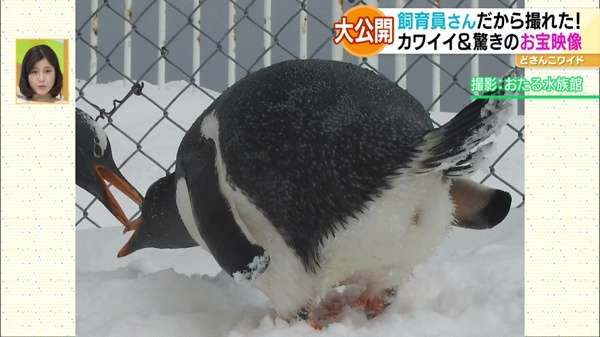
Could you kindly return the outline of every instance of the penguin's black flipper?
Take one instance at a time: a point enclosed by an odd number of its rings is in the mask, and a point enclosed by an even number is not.
[[[201,136],[192,141],[184,142],[186,147],[178,159],[177,169],[181,171],[185,178],[192,206],[192,212],[201,235],[215,259],[226,272],[238,279],[252,280],[260,275],[268,267],[269,257],[263,248],[250,242],[247,238],[234,218],[227,201],[219,188],[217,168],[215,164],[216,150],[213,140]]]
[[[453,177],[467,175],[473,172],[479,163],[483,161],[489,153],[493,151],[493,143],[489,142],[483,145],[479,146],[493,134],[499,131],[506,123],[509,117],[506,101],[494,99],[478,99],[468,105],[451,120],[439,128],[431,130],[425,133],[422,138],[415,146],[413,160],[408,169],[414,173],[425,173],[435,170],[442,170],[446,176]],[[487,93],[493,95],[499,95],[503,92]]]

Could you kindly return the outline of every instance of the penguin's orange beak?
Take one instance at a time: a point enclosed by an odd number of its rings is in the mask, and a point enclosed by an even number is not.
[[[133,252],[132,251],[130,247],[131,242],[135,239],[135,238],[136,233],[130,237],[126,244],[120,249],[117,255],[117,257],[123,257],[128,255]],[[142,224],[142,218],[140,215],[140,217],[134,220],[130,223],[130,230],[138,230]]]
[[[129,242],[131,241],[128,241],[119,251],[117,255],[118,258],[123,257],[129,255],[131,253],[129,247]]]
[[[104,185],[104,192],[106,199],[107,207],[111,212],[125,227],[125,231],[127,231],[135,229],[136,221],[130,222],[109,188],[112,185],[137,204],[140,205],[143,203],[143,198],[131,184],[123,177],[115,172],[111,169],[101,165],[95,166],[96,173],[102,181]]]

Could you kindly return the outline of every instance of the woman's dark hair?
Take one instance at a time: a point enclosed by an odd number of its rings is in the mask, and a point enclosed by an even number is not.
[[[54,51],[48,45],[38,45],[29,49],[25,55],[22,64],[19,85],[20,90],[23,95],[30,99],[32,98],[35,92],[31,87],[28,80],[28,77],[36,63],[45,58],[54,68],[55,72],[55,82],[49,93],[53,98],[59,95],[61,91],[63,82],[63,78],[58,59]]]

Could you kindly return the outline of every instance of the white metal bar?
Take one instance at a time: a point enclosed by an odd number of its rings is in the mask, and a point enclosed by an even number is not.
[[[479,64],[479,55],[475,55],[473,59],[471,60],[470,67],[471,77],[475,77],[479,76],[480,65]],[[474,8],[479,8],[479,0],[471,0],[471,7]]]
[[[300,59],[306,59],[308,55],[308,49],[307,45],[308,41],[308,18],[307,13],[304,9],[307,8],[308,0],[302,0],[303,9],[300,12],[299,17],[299,55]]]
[[[199,68],[201,59],[201,38],[200,33],[197,29],[193,29],[193,39],[192,43],[193,47],[193,71],[195,71]],[[194,12],[193,19],[193,23],[199,28],[201,28],[201,6]],[[197,85],[200,86],[200,70],[194,76],[194,80]],[[194,0],[194,8],[199,5],[201,0]]]
[[[471,61],[470,67],[471,77],[475,77],[479,76],[480,67],[479,62],[479,56],[477,55],[475,55],[473,59]]]
[[[370,66],[376,70],[380,69],[379,68],[379,59],[378,55],[374,55],[374,56],[367,58],[367,61]],[[367,0],[366,3],[366,4],[371,6],[374,7],[378,7],[378,1],[376,0]]]
[[[519,101],[517,100],[513,100],[509,106],[508,108],[510,112],[510,116],[516,116],[518,111],[518,107]],[[515,66],[515,61],[516,55],[512,54],[514,55],[508,55],[509,57],[509,63],[512,69],[513,68],[514,70]]]
[[[432,99],[435,100],[440,96],[441,90],[441,77],[440,70],[441,60],[439,54],[432,55],[432,60],[435,64],[432,65]],[[436,112],[440,112],[441,100],[441,96],[433,105],[431,111]],[[435,0],[435,7],[440,8],[440,0]]]
[[[162,48],[165,44],[166,40],[166,4],[164,0],[158,0],[158,46]],[[158,63],[157,84],[160,86],[164,85],[165,81],[165,60],[161,58]],[[159,57],[161,56],[160,50],[158,51]]]
[[[406,54],[399,54],[394,57],[394,80],[398,80],[399,77],[403,75],[406,70]],[[398,81],[398,85],[403,88],[407,90],[407,74]],[[407,0],[396,0],[396,8],[403,8],[406,6]]]
[[[125,37],[124,46],[124,61],[123,71],[125,76],[131,79],[131,67],[132,45],[132,40],[131,36]],[[132,5],[132,0],[125,0],[125,11],[124,16],[130,21],[124,20],[124,35],[130,34],[132,27],[131,22],[133,18]],[[129,83],[127,79],[124,79],[124,85]]]
[[[394,56],[394,80],[398,80],[398,78],[404,74],[406,70],[406,55],[402,54],[401,54]],[[405,89],[407,89],[407,74],[405,74],[398,82],[399,86]]]
[[[432,100],[437,99],[440,95],[441,82],[440,69],[437,65],[432,65]],[[432,106],[431,111],[434,112],[440,112],[441,98]],[[436,63],[436,64],[440,64],[440,55],[435,53],[432,57],[432,61]]]
[[[332,23],[338,21],[342,15],[343,6],[343,0],[331,0],[332,16]],[[331,59],[340,61],[343,60],[343,48],[341,44],[335,45],[337,44],[332,43],[332,50]]]
[[[232,59],[236,59],[236,54],[235,46],[236,42],[235,33],[235,28],[228,35],[228,54]],[[234,26],[235,12],[235,6],[234,4],[235,0],[229,0],[228,7],[228,29]],[[230,86],[234,84],[236,79],[235,72],[235,64],[230,58],[228,61],[228,85]]]
[[[263,62],[265,68],[271,65],[271,51],[270,47],[272,43],[272,38],[270,33],[271,31],[271,0],[264,0],[264,27],[265,31],[263,34],[263,46],[266,51],[263,57]]]
[[[518,100],[513,100],[509,106],[508,108],[510,112],[510,116],[515,116],[517,115],[519,102]],[[508,55],[509,59],[509,63],[512,69],[516,68],[515,67],[515,60],[516,56],[517,55],[513,54],[512,55]],[[511,8],[515,8],[515,4],[514,3]],[[525,3],[526,8],[527,7],[527,3]]]
[[[91,20],[90,39],[90,43],[92,47],[98,47],[98,38],[99,20],[97,15],[94,15]],[[91,79],[90,83],[97,83],[97,76],[92,78],[92,75],[96,74],[97,68],[97,60],[96,51],[92,48],[90,48],[89,75]],[[98,0],[91,0],[91,13],[94,13],[98,8]]]

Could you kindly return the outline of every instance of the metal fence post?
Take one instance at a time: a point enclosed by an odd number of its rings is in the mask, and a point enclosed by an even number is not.
[[[437,64],[433,64],[432,73],[432,101],[438,100],[433,104],[431,111],[436,112],[440,112],[441,100],[440,94],[441,90],[441,83],[440,69],[439,65],[441,60],[439,54],[432,55],[432,61]]]
[[[471,61],[470,66],[471,77],[474,77],[479,76],[479,55],[475,55]],[[474,8],[479,8],[479,0],[471,0],[471,7]]]
[[[127,78],[131,78],[131,68],[132,46],[132,39],[130,34],[132,27],[131,23],[133,15],[132,8],[132,0],[125,0],[125,6],[124,8],[125,12],[125,16],[128,20],[124,20],[124,35],[127,36],[124,42],[124,54],[123,73]],[[124,78],[124,84],[126,85],[128,84],[128,80]]]
[[[270,47],[272,43],[271,30],[271,0],[264,0],[264,6],[263,10],[264,20],[263,45],[266,52],[263,57],[263,64],[265,68],[271,65],[271,51]]]
[[[369,64],[373,69],[378,70],[379,68],[379,59],[378,55],[377,55],[367,58],[368,65]],[[374,7],[378,7],[378,0],[366,0],[366,4],[371,6]]]
[[[400,77],[405,73],[406,69],[406,54],[399,54],[394,56],[394,80],[397,80],[399,86],[405,89],[407,88],[407,75],[401,78]],[[396,8],[403,8],[407,5],[407,0],[396,0]]]
[[[343,0],[331,0],[332,18],[331,22],[333,27],[333,23],[340,19],[342,15],[343,8]],[[331,42],[332,48],[331,58],[334,60],[342,61],[344,53],[343,48],[341,44],[337,45]]]
[[[97,83],[97,76],[93,76],[97,73],[97,59],[96,52],[94,48],[98,48],[98,41],[99,19],[97,14],[93,14],[98,10],[98,0],[91,0],[91,12],[93,16],[91,20],[90,37],[90,43],[93,48],[90,48],[89,73],[90,79],[91,77],[90,83]]]
[[[200,66],[201,56],[200,51],[201,53],[201,38],[199,29],[193,29],[193,39],[192,43],[193,49],[193,57],[192,55],[193,63],[193,71],[197,71],[194,76],[194,80],[197,85],[200,85],[200,72],[198,69]],[[195,7],[199,6],[193,15],[193,23],[199,27],[197,28],[201,28],[201,9],[200,2],[203,0],[198,0],[194,2]]]
[[[231,29],[227,37],[228,43],[228,55],[230,59],[228,61],[228,73],[227,79],[228,87],[235,83],[236,79],[235,70],[235,64],[232,59],[236,59],[236,53],[235,46],[236,42],[235,35],[235,28],[233,27],[235,18],[235,0],[229,0],[228,7],[228,29]]]
[[[308,18],[306,10],[308,0],[302,0],[301,5],[302,8],[299,14],[299,59],[306,59],[308,53],[307,49],[308,29]]]
[[[164,47],[166,40],[166,5],[165,0],[158,0],[158,45],[160,48]],[[165,62],[164,58],[161,58],[158,63],[157,82],[158,86],[164,86],[165,80]],[[159,49],[158,54],[160,58],[163,51]]]

